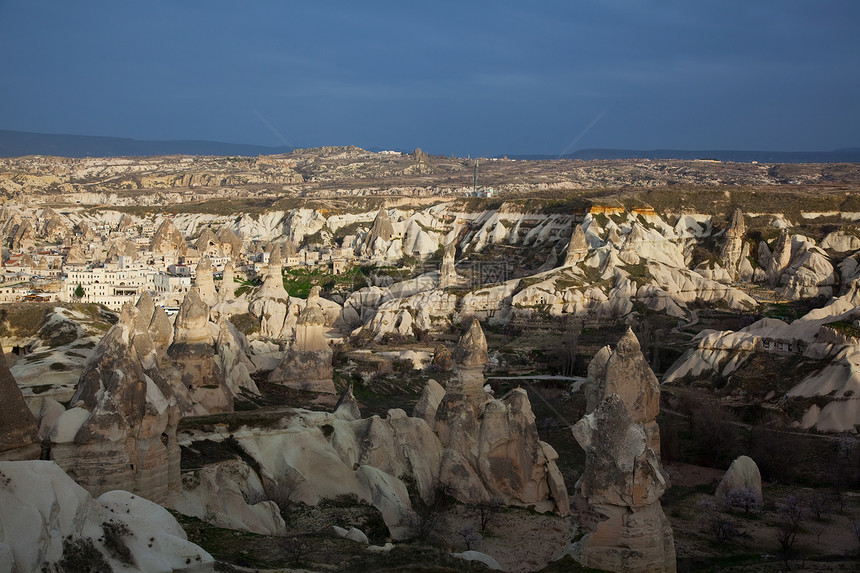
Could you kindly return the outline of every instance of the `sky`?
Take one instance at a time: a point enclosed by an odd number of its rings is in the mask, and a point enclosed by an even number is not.
[[[487,156],[507,154],[562,154],[585,148],[811,151],[860,146],[860,3],[856,0],[690,0],[475,1],[387,2],[191,1],[0,1],[0,129],[153,139],[196,139],[275,146],[355,145],[372,149],[410,150],[419,147],[433,154]]]

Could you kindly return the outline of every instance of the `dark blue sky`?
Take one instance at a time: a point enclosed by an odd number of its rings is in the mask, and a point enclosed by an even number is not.
[[[143,139],[201,139],[268,145],[353,145],[464,155],[531,153],[559,154],[587,147],[715,149],[821,150],[860,145],[860,4],[857,0],[585,1],[317,2],[180,2],[0,1],[0,128],[42,132],[116,136]]]

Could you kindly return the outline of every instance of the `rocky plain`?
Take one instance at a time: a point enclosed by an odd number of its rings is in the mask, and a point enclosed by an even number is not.
[[[746,164],[711,161],[604,161],[468,159],[345,148],[315,148],[272,157],[0,158],[2,258],[0,329],[0,571],[502,570],[509,571],[852,571],[860,567],[860,192],[860,168],[855,164]]]

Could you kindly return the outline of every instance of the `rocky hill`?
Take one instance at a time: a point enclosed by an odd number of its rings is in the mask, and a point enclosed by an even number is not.
[[[118,488],[163,504],[214,529],[221,527],[286,539],[320,532],[289,529],[312,518],[384,553],[410,539],[452,542],[435,524],[447,502],[482,511],[502,505],[511,512],[537,510],[549,521],[578,515],[577,540],[554,540],[535,564],[567,553],[587,565],[619,569],[637,553],[642,570],[670,570],[689,554],[675,513],[660,509],[695,490],[671,490],[668,456],[721,465],[734,450],[699,440],[709,410],[726,433],[749,432],[746,442],[767,453],[758,430],[819,440],[818,456],[835,449],[860,422],[860,297],[860,200],[855,190],[860,173],[854,165],[751,165],[672,161],[480,161],[481,181],[499,197],[466,197],[475,161],[423,154],[372,153],[356,148],[324,148],[256,159],[173,157],[79,160],[32,157],[5,161],[0,176],[9,197],[0,214],[5,269],[35,269],[36,282],[88,268],[169,266],[194,275],[189,291],[147,292],[115,314],[91,305],[24,302],[0,307],[0,340],[11,352],[9,375],[22,390],[9,421],[32,447],[38,430],[43,453],[102,503]],[[816,456],[803,479],[825,479],[821,466],[845,467],[840,483],[856,483],[849,467]],[[514,556],[488,543],[512,569],[527,549]],[[621,518],[626,514],[646,524],[644,537]]]

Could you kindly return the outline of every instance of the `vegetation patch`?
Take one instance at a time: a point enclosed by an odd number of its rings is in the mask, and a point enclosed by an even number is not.
[[[134,535],[126,523],[120,522],[109,521],[102,524],[104,542],[104,546],[112,556],[122,563],[131,566],[135,566],[135,561],[131,551],[127,544],[126,540]]]
[[[242,313],[244,314],[232,315],[229,318],[230,322],[243,334],[246,336],[259,332],[261,325],[260,320],[249,313]]]

